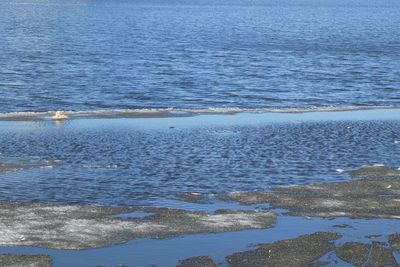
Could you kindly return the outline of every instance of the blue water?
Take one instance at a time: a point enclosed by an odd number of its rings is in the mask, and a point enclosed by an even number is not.
[[[26,116],[4,117],[2,113],[26,111],[173,108],[180,109],[221,108],[258,108],[374,106],[400,106],[400,2],[395,0],[129,0],[0,0],[0,120],[25,120]],[[207,115],[161,118],[166,115],[150,114],[148,118],[113,119],[96,119],[50,120],[51,113],[40,114],[29,121],[0,121],[0,165],[12,162],[21,165],[21,170],[0,174],[0,200],[35,201],[63,204],[70,203],[118,206],[137,205],[212,211],[218,208],[243,208],[240,204],[217,201],[214,195],[236,191],[265,191],[280,185],[299,185],[348,181],[351,177],[334,169],[356,169],[365,164],[383,164],[399,168],[400,145],[393,142],[400,139],[400,109],[291,114],[267,113],[241,113],[234,115]],[[208,255],[221,262],[226,255],[249,248],[245,245],[274,241],[316,231],[339,231],[347,235],[346,239],[366,242],[366,234],[390,234],[396,231],[399,222],[390,220],[311,219],[279,216],[276,228],[232,233],[194,235],[166,240],[134,240],[125,245],[79,252],[50,250],[28,247],[0,247],[0,253],[50,253],[55,266],[89,266],[97,264],[146,266],[154,262],[161,266],[173,265],[185,257]],[[199,192],[206,196],[205,204],[194,204],[176,200],[178,193]],[[338,223],[353,224],[351,229],[331,228]],[[177,116],[190,114],[173,113]]]
[[[148,108],[267,107],[343,106],[360,105],[398,105],[400,101],[400,5],[398,1],[331,1],[301,0],[295,1],[203,0],[199,1],[179,0],[115,0],[54,0],[2,0],[0,4],[0,112],[62,110],[86,110],[128,108]]]
[[[235,115],[206,115],[182,118],[93,119],[71,120],[59,125],[52,121],[36,122],[0,122],[0,164],[10,157],[18,159],[39,159],[45,161],[44,166],[53,165],[53,168],[32,168],[0,175],[0,200],[37,201],[60,203],[98,204],[116,206],[135,205],[177,207],[170,199],[176,199],[176,193],[199,192],[208,196],[238,191],[265,191],[279,185],[299,185],[345,181],[350,179],[349,175],[337,173],[336,169],[358,169],[363,165],[382,164],[399,168],[400,145],[393,142],[400,139],[400,109],[292,114],[266,113],[242,113]],[[52,164],[53,160],[58,160],[58,164]]]

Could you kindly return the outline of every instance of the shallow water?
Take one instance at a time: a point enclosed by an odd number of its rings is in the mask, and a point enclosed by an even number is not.
[[[398,28],[400,21],[400,6],[398,1],[332,1],[298,0],[294,1],[248,0],[191,1],[187,0],[162,1],[124,0],[111,1],[61,0],[56,1],[38,0],[7,0],[0,3],[0,93],[0,112],[64,110],[85,110],[135,108],[184,108],[239,107],[244,108],[373,105],[399,105],[400,35]]]
[[[381,219],[377,220],[371,220],[340,218],[333,219],[319,218],[289,217],[278,217],[278,222],[274,228],[261,230],[252,230],[214,234],[198,234],[162,240],[144,239],[133,240],[125,244],[104,248],[80,251],[56,250],[31,247],[0,247],[0,253],[47,254],[52,257],[54,266],[93,266],[100,265],[115,266],[122,264],[129,266],[150,266],[154,263],[158,266],[175,266],[181,260],[190,257],[205,255],[211,256],[217,264],[222,262],[222,266],[228,266],[225,260],[226,256],[236,252],[250,250],[257,248],[257,244],[273,242],[284,239],[296,238],[301,235],[313,233],[317,231],[325,231],[334,232],[344,235],[334,243],[339,246],[347,242],[352,241],[366,243],[372,242],[366,236],[374,234],[383,236],[373,240],[384,240],[398,228],[398,220]],[[335,257],[333,253],[328,253],[327,259],[337,261],[336,266],[352,266]],[[350,224],[352,228],[338,228],[333,225]],[[399,259],[400,253],[395,252],[394,256]]]
[[[213,194],[237,191],[265,191],[276,185],[291,185],[345,181],[351,179],[348,174],[335,172],[335,168],[358,169],[361,165],[378,163],[399,167],[398,157],[400,146],[394,142],[400,139],[400,109],[378,109],[354,111],[294,113],[242,112],[237,114],[201,115],[185,117],[125,118],[115,119],[76,119],[60,121],[49,120],[39,121],[0,121],[0,163],[21,163],[21,170],[0,174],[0,200],[37,201],[56,203],[100,204],[115,206],[137,205],[166,207],[190,210],[202,210],[212,213],[219,209],[245,209],[263,211],[270,208],[268,204],[244,206],[238,203],[218,201]],[[104,248],[79,251],[46,249],[31,247],[0,247],[0,253],[45,254],[51,255],[55,267],[72,266],[95,266],[99,264],[114,266],[120,264],[140,266],[175,266],[179,260],[195,256],[208,255],[223,266],[228,266],[224,257],[236,252],[255,249],[250,245],[273,242],[319,231],[339,232],[343,237],[335,242],[338,247],[348,241],[370,243],[369,235],[383,235],[373,240],[386,241],[388,236],[398,230],[398,220],[382,219],[367,220],[363,219],[294,217],[282,216],[283,210],[270,210],[279,214],[274,228],[212,234],[187,235],[163,240],[138,239],[122,244]],[[197,192],[203,193],[208,197],[196,204],[180,200],[176,193]],[[341,266],[348,266],[331,252],[322,258]],[[131,214],[123,214],[117,217],[141,217],[149,214],[136,212]],[[333,227],[348,223],[348,228]],[[394,251],[394,256],[399,260],[400,254]]]
[[[203,115],[183,118],[99,119],[69,120],[60,125],[53,121],[31,122],[1,122],[0,141],[0,162],[6,162],[10,156],[14,159],[33,158],[46,161],[46,166],[56,161],[52,168],[36,168],[2,174],[0,178],[0,200],[39,201],[58,203],[85,203],[117,206],[126,205],[164,206],[177,205],[171,199],[178,193],[196,192],[210,194],[226,193],[236,191],[264,191],[278,185],[296,185],[349,180],[348,174],[337,173],[336,169],[357,169],[363,165],[382,164],[399,168],[398,158],[400,146],[393,141],[400,140],[399,109],[344,112],[306,113],[299,114],[243,113],[232,115]]]

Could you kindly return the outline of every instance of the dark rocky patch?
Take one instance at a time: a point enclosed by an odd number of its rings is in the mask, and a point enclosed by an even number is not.
[[[218,265],[214,263],[212,259],[210,257],[206,256],[197,256],[199,257],[194,257],[183,260],[176,266],[179,267],[218,267]]]
[[[333,227],[340,228],[351,228],[353,227],[347,224],[342,224],[340,225],[333,225]]]
[[[222,200],[233,200],[248,205],[262,203],[270,203],[272,209],[289,209],[288,215],[318,217],[339,217],[362,218],[400,218],[400,210],[398,207],[400,203],[400,179],[383,179],[381,180],[365,180],[303,186],[284,186],[273,188],[278,192],[243,192],[226,194],[218,197]]]
[[[382,247],[377,244],[367,244],[355,242],[347,242],[336,250],[336,256],[344,261],[352,264],[356,266],[375,266],[379,267],[384,266],[399,266],[396,261],[392,254],[392,250],[388,248]]]
[[[329,264],[331,262],[323,261],[316,261],[318,262],[311,263],[306,265],[306,267],[314,267],[325,266]]]
[[[368,235],[370,236],[365,236],[370,239],[374,239],[382,236],[383,235]]]
[[[356,178],[391,178],[395,177],[396,178],[400,178],[400,168],[391,167],[376,165],[372,165],[374,166],[364,166],[359,169],[355,170],[345,171],[350,174],[351,177]]]
[[[52,265],[52,261],[49,255],[32,255],[10,254],[0,254],[0,266],[15,267],[29,266],[30,267],[51,267]]]
[[[177,199],[173,198],[173,200],[177,200],[191,203],[195,203],[202,204],[207,203],[207,199],[208,200],[204,194],[196,193],[177,193],[176,195]]]
[[[303,266],[309,264],[321,257],[325,254],[335,249],[335,245],[330,242],[337,239],[342,236],[334,233],[318,232],[313,234],[300,236],[300,237],[292,239],[279,241],[268,244],[261,244],[259,248],[249,251],[236,253],[226,257],[230,266],[239,266],[244,267],[249,266],[253,267],[262,266],[292,266],[290,267]]]
[[[391,247],[399,252],[400,252],[400,234],[393,234],[389,236],[389,243]]]
[[[354,265],[359,266],[363,265],[368,259],[369,253],[369,245],[356,242],[348,242],[336,250],[336,256],[346,262],[350,263]]]

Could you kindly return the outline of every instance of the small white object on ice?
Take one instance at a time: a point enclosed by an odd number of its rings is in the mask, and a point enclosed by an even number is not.
[[[343,169],[336,169],[336,172],[341,173],[345,172],[345,170]]]
[[[392,187],[393,186],[389,185],[386,187],[388,189]]]
[[[56,111],[54,116],[51,118],[57,120],[67,119],[69,118],[66,114],[65,116],[65,112],[63,111]]]
[[[22,235],[19,237],[20,241],[24,241],[25,239],[26,238]]]

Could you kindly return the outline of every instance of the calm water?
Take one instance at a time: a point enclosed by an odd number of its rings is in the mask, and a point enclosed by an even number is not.
[[[398,105],[400,101],[400,4],[396,1],[276,1],[204,0],[198,1],[84,0],[11,0],[2,0],[0,4],[0,112],[25,111],[114,109],[119,108],[165,108],[244,107],[248,108],[267,107],[346,106],[353,105]]]
[[[198,192],[210,194],[238,191],[264,191],[275,185],[309,184],[349,180],[348,175],[336,173],[335,168],[356,169],[362,165],[380,163],[390,166],[399,166],[400,145],[393,142],[400,139],[400,109],[390,110],[373,110],[369,111],[295,114],[260,114],[212,115],[184,118],[86,120],[74,120],[58,125],[53,122],[1,122],[0,141],[0,163],[11,157],[19,159],[60,160],[53,168],[39,168],[2,174],[0,182],[0,199],[29,201],[34,200],[57,203],[91,203],[111,205],[143,205],[170,206],[169,198],[175,198],[175,193]]]

